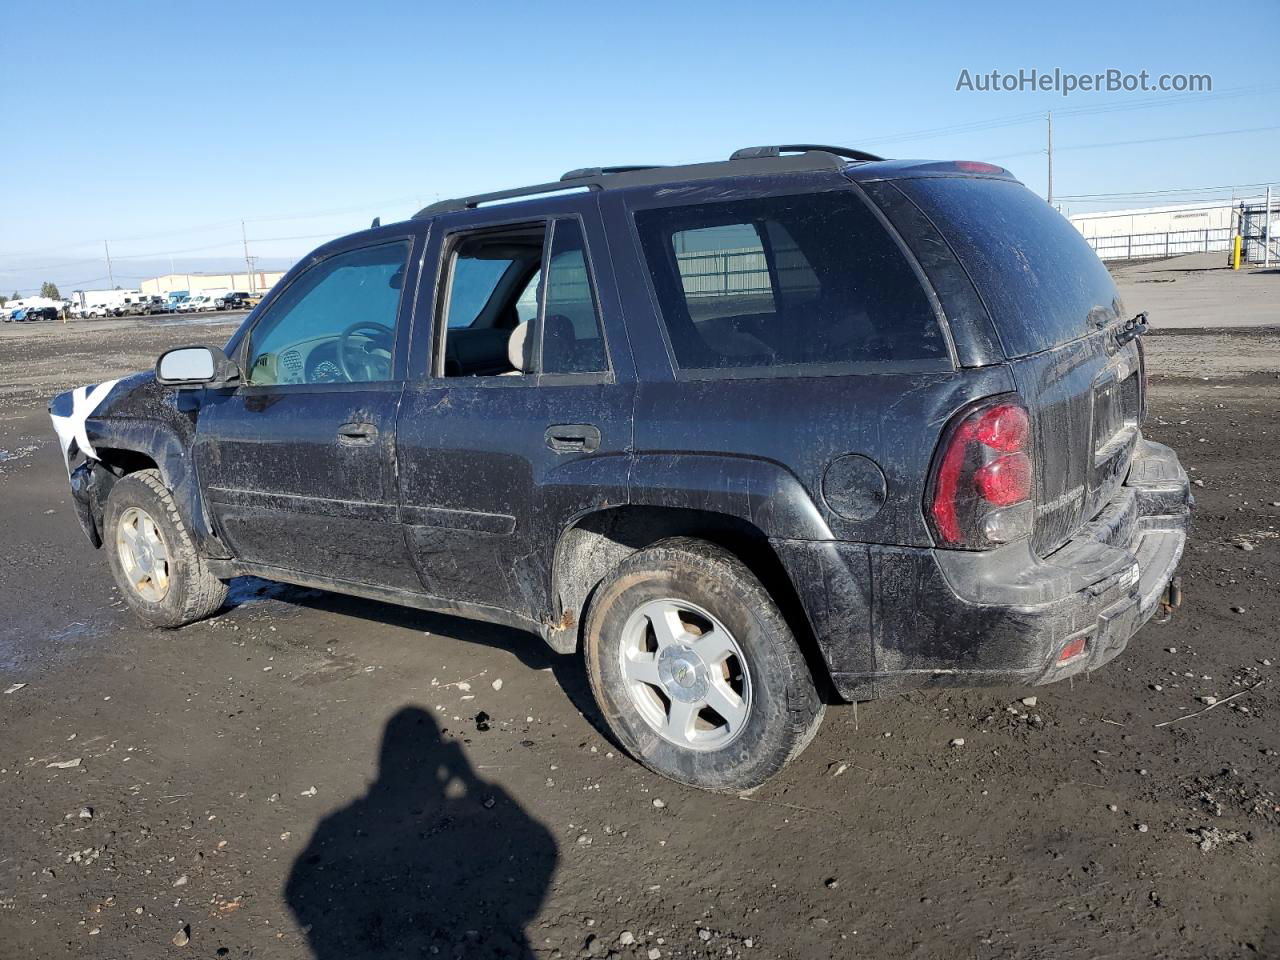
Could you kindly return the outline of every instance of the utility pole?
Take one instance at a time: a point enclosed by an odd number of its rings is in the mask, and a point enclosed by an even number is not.
[[[1052,112],[1047,112],[1047,154],[1048,158],[1047,197],[1048,202],[1052,207],[1054,194],[1053,185],[1053,139]]]
[[[244,249],[244,253],[249,291],[251,295],[256,292],[253,274],[252,258],[249,255],[247,243],[247,235],[245,227],[245,222],[242,218],[241,222],[242,230],[242,238]]]
[[[1272,191],[1269,185],[1266,190],[1265,201],[1266,211],[1264,215],[1263,225],[1264,269],[1269,269],[1271,265],[1271,246],[1274,240],[1271,230],[1271,221]]]
[[[113,272],[109,249],[109,245],[108,241],[104,240],[104,248],[106,256],[106,263],[109,275],[109,284],[110,288],[114,289],[115,285],[114,283]]]

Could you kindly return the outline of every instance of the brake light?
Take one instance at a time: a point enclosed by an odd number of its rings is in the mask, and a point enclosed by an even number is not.
[[[978,549],[1005,543],[1030,534],[1033,518],[1034,467],[1030,449],[1030,420],[1025,408],[1018,399],[1006,397],[988,401],[961,413],[944,432],[930,487],[929,513],[940,542],[949,546]]]
[[[1002,174],[1007,172],[1004,168],[990,163],[975,161],[955,161],[953,166],[957,169],[965,172],[981,174]]]
[[[1014,453],[1002,456],[978,469],[975,475],[975,482],[980,493],[990,503],[997,506],[1008,506],[1029,499],[1031,490],[1031,473],[1029,457],[1022,453]]]
[[[1057,660],[1059,664],[1065,663],[1084,653],[1087,646],[1087,636],[1082,635],[1068,642],[1062,649]]]

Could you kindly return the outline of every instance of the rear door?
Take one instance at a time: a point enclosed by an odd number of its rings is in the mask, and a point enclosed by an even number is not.
[[[415,261],[422,239],[411,230],[387,232],[328,249],[312,263],[292,276],[259,315],[237,348],[244,381],[233,391],[207,391],[198,423],[195,454],[203,491],[218,531],[241,561],[338,580],[417,590],[418,582],[409,563],[399,522],[393,457],[396,414],[403,385],[408,322]]]
[[[1095,517],[1125,480],[1137,438],[1141,407],[1142,358],[1137,341],[1120,342],[1124,308],[1109,272],[1076,229],[1042,199],[1015,181],[995,177],[949,177],[907,179],[894,182],[935,224],[969,274],[990,315],[1020,392],[1032,411],[1037,469],[1037,515],[1033,546],[1043,556],[1063,544],[1082,523]]]
[[[401,512],[412,557],[428,595],[466,604],[502,608],[534,621],[548,615],[552,552],[562,530],[577,516],[626,499],[626,460],[631,444],[632,373],[594,196],[582,195],[448,215],[436,222],[427,262],[438,265],[434,277],[424,270],[419,297],[421,316],[432,305],[433,335],[418,337],[399,418],[397,437]],[[521,325],[524,329],[515,348],[511,339]]]

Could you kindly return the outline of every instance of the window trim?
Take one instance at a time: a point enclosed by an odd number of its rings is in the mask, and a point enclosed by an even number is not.
[[[414,259],[419,237],[412,232],[392,235],[369,242],[346,245],[319,256],[314,255],[286,284],[272,291],[270,298],[259,305],[260,311],[251,324],[239,329],[233,357],[240,369],[242,379],[235,390],[248,396],[274,392],[305,394],[315,392],[353,392],[359,389],[374,389],[385,383],[401,387],[406,379],[405,367],[412,328],[413,309],[417,294],[406,296],[410,282],[416,288],[416,275],[421,266]],[[392,377],[386,380],[325,383],[256,384],[246,380],[254,335],[286,293],[301,279],[328,261],[355,252],[389,245],[406,245],[405,275],[397,305],[392,356]],[[405,315],[409,303],[409,316]],[[337,386],[345,389],[333,390]]]
[[[645,282],[658,331],[666,352],[673,378],[677,381],[781,379],[800,377],[854,376],[885,374],[952,373],[959,368],[957,352],[949,322],[933,287],[914,254],[884,214],[854,181],[843,179],[839,182],[795,184],[791,189],[735,191],[730,195],[714,198],[695,196],[659,199],[653,194],[646,195],[638,202],[627,202],[626,217],[635,253],[644,269]],[[637,214],[648,211],[722,203],[726,204],[783,196],[811,196],[826,193],[850,193],[867,207],[905,259],[925,296],[942,336],[946,351],[946,357],[911,360],[851,361],[817,364],[780,364],[748,367],[684,368],[678,363],[660,298],[637,222]],[[665,255],[674,260],[674,250],[664,250]]]
[[[498,388],[615,383],[616,379],[598,290],[599,286],[584,218],[578,212],[549,212],[535,216],[511,218],[499,222],[479,224],[458,223],[445,229],[441,235],[433,285],[435,293],[431,319],[433,326],[427,369],[421,379],[425,381],[438,381],[453,386],[464,385],[485,388]],[[485,233],[499,233],[540,224],[545,232],[539,269],[538,310],[531,322],[535,327],[534,360],[535,372],[518,376],[503,375],[446,377],[443,372],[448,329],[446,321],[453,276],[453,262],[458,246],[468,237]],[[584,259],[607,365],[604,371],[564,373],[545,373],[541,371],[544,323],[546,303],[545,287],[556,222],[571,219],[577,221],[583,242]]]

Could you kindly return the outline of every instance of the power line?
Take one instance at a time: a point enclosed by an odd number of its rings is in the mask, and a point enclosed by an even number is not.
[[[1170,136],[1063,146],[1058,146],[1056,151],[1081,150],[1177,141],[1279,130],[1280,124],[1262,127],[1246,128]],[[985,157],[988,160],[1005,159],[1015,157],[1037,155],[1045,152],[1041,150],[1028,150]]]
[[[1264,188],[1273,182],[1263,182],[1259,183],[1219,185],[1202,187],[1176,188],[1147,191],[1140,191],[1071,195],[1060,195],[1057,199],[1066,200],[1105,199],[1148,196],[1230,190],[1237,191]]]
[[[1055,111],[1059,117],[1091,115],[1180,105],[1186,103],[1236,98],[1269,92],[1276,89],[1280,84],[1269,83],[1230,89],[1214,94],[1182,94],[1164,95],[1138,100],[1059,109]],[[1042,110],[913,131],[893,135],[856,138],[868,143],[894,143],[956,135],[1040,121],[1045,116]]]

